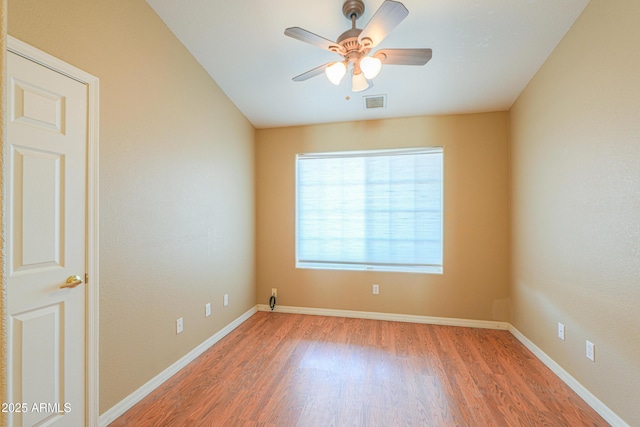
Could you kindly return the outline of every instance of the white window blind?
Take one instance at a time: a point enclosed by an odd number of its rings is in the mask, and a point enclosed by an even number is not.
[[[442,273],[442,239],[443,209],[442,198],[443,154],[441,146],[418,149],[388,150],[301,154],[297,155],[296,204],[296,244],[297,268],[358,269]]]

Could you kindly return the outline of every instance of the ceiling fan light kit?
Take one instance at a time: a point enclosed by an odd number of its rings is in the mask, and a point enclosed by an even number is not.
[[[325,73],[330,82],[335,85],[339,85],[347,70],[347,65],[343,62],[336,62],[330,65],[325,69]]]
[[[365,90],[369,88],[371,86],[370,85],[363,73],[359,73],[357,74],[353,73],[352,76],[352,91],[355,92],[360,92]]]
[[[350,66],[352,84],[351,88],[353,92],[359,92],[367,89],[372,86],[371,80],[375,78],[381,70],[383,64],[390,65],[425,65],[432,57],[432,49],[390,49],[380,50],[369,56],[371,49],[378,45],[409,13],[402,3],[391,0],[385,0],[364,28],[360,29],[356,28],[356,21],[364,12],[364,4],[362,0],[346,0],[343,4],[342,11],[344,16],[351,21],[352,27],[340,35],[335,43],[299,27],[290,27],[285,30],[285,35],[338,54],[344,57],[342,61],[328,63],[317,67],[293,78],[297,82],[306,80],[324,72],[331,83],[339,85]]]
[[[370,80],[376,77],[379,73],[381,71],[382,63],[381,59],[377,57],[365,56],[360,61],[360,67],[365,77]]]

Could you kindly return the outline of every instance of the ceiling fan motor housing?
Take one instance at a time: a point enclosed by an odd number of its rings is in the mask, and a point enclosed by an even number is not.
[[[348,52],[355,49],[359,49],[360,45],[358,41],[358,37],[362,30],[354,28],[346,31],[339,36],[336,42],[344,48]]]

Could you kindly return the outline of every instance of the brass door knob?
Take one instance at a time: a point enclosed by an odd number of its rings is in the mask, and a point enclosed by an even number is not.
[[[76,275],[74,276],[69,276],[66,281],[65,285],[60,286],[61,289],[66,288],[74,288],[83,283],[83,281],[80,276]]]

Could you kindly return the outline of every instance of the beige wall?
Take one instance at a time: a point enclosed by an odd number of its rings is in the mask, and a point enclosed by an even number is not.
[[[100,78],[100,270],[100,412],[104,412],[247,310],[255,306],[254,261],[254,204],[253,151],[254,129],[145,2],[141,0],[87,1],[83,0],[10,0],[8,6],[8,33]],[[175,334],[175,320],[184,316],[184,333]],[[212,302],[214,316],[204,319],[204,303]],[[230,295],[230,306],[222,308],[222,294]]]
[[[592,0],[583,13],[517,101],[511,112],[512,146],[513,259],[511,296],[513,303],[512,323],[530,339],[630,425],[640,425],[640,128],[640,2],[627,0]],[[596,344],[596,363],[585,358],[586,339]],[[560,321],[566,325],[566,342],[556,338],[556,324]]]
[[[507,320],[508,274],[508,117],[506,112],[459,116],[425,117],[258,130],[256,140],[257,240],[257,303],[267,304],[273,287],[278,288],[278,303],[283,305],[486,320]],[[304,152],[444,145],[444,275],[295,269],[295,154]],[[372,283],[380,284],[380,295],[372,295]]]

